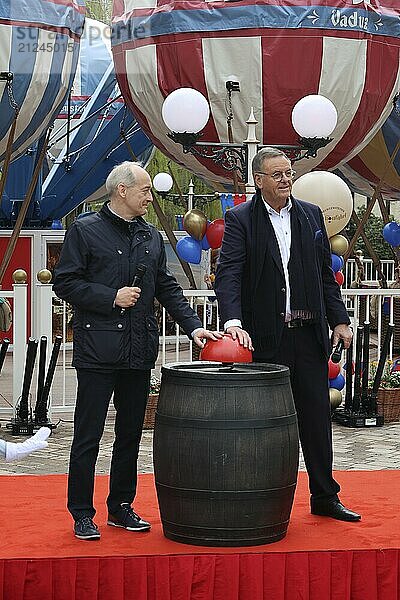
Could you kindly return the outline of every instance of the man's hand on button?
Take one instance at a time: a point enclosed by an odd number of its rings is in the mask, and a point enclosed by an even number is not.
[[[245,348],[247,348],[253,352],[254,349],[250,335],[243,329],[237,326],[231,326],[226,329],[226,333],[230,334],[234,340],[238,339],[239,343]]]
[[[205,344],[203,340],[204,338],[209,339],[216,341],[222,338],[223,334],[219,332],[215,331],[210,331],[203,328],[199,328],[194,331],[193,336],[193,340],[199,348],[203,348]]]

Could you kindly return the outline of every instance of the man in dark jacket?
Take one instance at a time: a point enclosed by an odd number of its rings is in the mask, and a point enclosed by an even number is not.
[[[78,386],[74,422],[74,437],[71,450],[68,486],[68,508],[75,521],[74,530],[76,537],[87,540],[100,539],[100,533],[93,520],[95,513],[93,497],[95,466],[111,394],[116,410],[115,435],[110,474],[110,490],[107,500],[109,525],[133,531],[147,531],[151,525],[138,516],[131,506],[136,493],[138,452],[150,382],[150,375],[158,354],[158,328],[153,309],[154,298],[158,300],[198,346],[203,347],[203,338],[216,339],[222,335],[203,329],[201,322],[184,297],[181,288],[167,268],[165,249],[161,234],[143,218],[152,199],[151,181],[147,172],[138,163],[126,162],[115,167],[107,178],[106,187],[110,199],[99,212],[77,220],[68,229],[55,273],[54,293],[74,306],[73,329],[74,333],[73,364],[77,371]],[[145,270],[141,287],[132,285],[138,265],[143,265]]]
[[[332,440],[328,377],[328,359],[332,349],[328,333],[328,324],[333,332],[332,341],[335,346],[341,338],[346,349],[351,344],[352,332],[349,326],[350,321],[331,267],[331,251],[322,213],[319,207],[296,199],[291,196],[293,172],[290,161],[282,151],[271,148],[262,148],[253,159],[253,173],[257,191],[253,199],[227,211],[224,237],[214,285],[224,329],[247,348],[254,349],[252,360],[286,365],[290,368],[291,384],[298,417],[299,433],[309,478],[312,513],[346,521],[358,521],[361,516],[342,505],[338,498],[339,486],[332,476]]]

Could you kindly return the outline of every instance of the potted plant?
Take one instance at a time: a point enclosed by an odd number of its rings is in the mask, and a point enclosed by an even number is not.
[[[378,392],[377,406],[378,414],[383,415],[385,424],[386,423],[400,420],[400,370],[397,370],[400,365],[398,361],[387,360],[385,364]],[[370,379],[371,387],[377,368],[377,363],[373,362],[371,365]]]
[[[150,381],[150,386],[149,397],[147,403],[145,415],[143,429],[153,429],[155,421],[155,415],[158,402],[158,398],[161,384],[160,378],[155,375],[152,375]]]

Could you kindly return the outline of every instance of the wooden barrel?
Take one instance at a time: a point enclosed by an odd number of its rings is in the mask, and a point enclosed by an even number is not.
[[[194,363],[165,365],[162,369],[162,380],[156,416],[153,446],[154,472],[163,530],[167,538],[188,544],[214,546],[246,546],[271,543],[283,538],[287,531],[297,479],[299,448],[297,420],[290,384],[289,370],[286,366],[259,363],[226,365],[202,361]]]

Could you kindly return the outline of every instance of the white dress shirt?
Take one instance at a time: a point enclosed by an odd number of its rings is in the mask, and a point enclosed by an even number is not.
[[[292,208],[292,203],[289,197],[286,205],[278,212],[274,209],[263,199],[264,204],[266,209],[276,236],[281,257],[286,289],[286,309],[285,307],[286,316],[285,320],[289,321],[291,317],[290,298],[290,291],[288,265],[290,257],[291,239],[291,233],[290,212]],[[224,330],[232,326],[242,327],[241,319],[229,319],[224,325]]]

